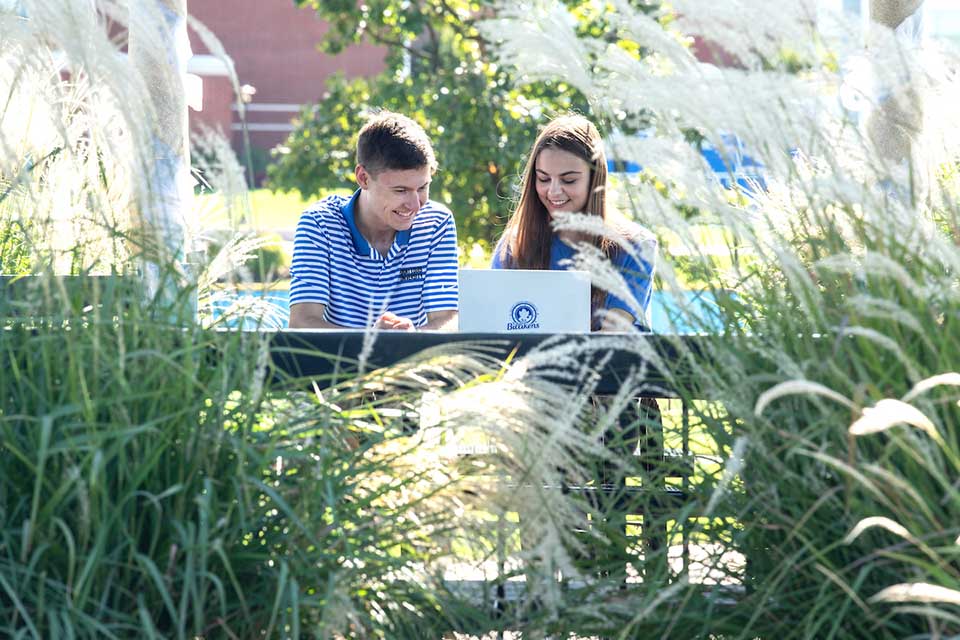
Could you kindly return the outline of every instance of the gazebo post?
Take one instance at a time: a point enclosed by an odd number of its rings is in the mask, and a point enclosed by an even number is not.
[[[155,249],[155,258],[144,261],[144,271],[149,291],[170,302],[181,296],[183,288],[194,286],[195,275],[190,272],[188,261],[193,251],[190,243],[188,217],[193,214],[193,191],[190,173],[189,142],[185,81],[187,65],[191,52],[187,31],[187,0],[143,0],[130,3],[131,19],[129,54],[131,62],[145,82],[155,116],[153,132],[151,137],[153,166],[147,181],[149,188],[141,202],[145,237]],[[191,315],[196,313],[196,292],[188,298],[192,303]],[[162,47],[144,46],[148,38],[162,43]]]
[[[873,21],[886,26],[891,29],[895,29],[902,24],[904,20],[915,13],[923,4],[925,0],[871,0],[870,5],[870,17]]]
[[[910,197],[915,204],[923,201],[927,198],[928,182],[922,162],[920,146],[924,116],[924,104],[922,92],[912,83],[902,87],[896,87],[890,96],[879,103],[866,122],[866,131],[881,157],[895,164],[910,163]],[[907,20],[923,8],[924,0],[869,0],[870,19],[874,22],[894,30],[901,28]],[[906,45],[919,47],[923,44],[915,34],[909,34],[911,39],[904,40]]]

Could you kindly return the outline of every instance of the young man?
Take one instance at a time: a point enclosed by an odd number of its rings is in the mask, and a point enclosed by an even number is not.
[[[359,188],[351,197],[329,196],[303,212],[296,231],[291,271],[290,328],[376,328],[402,330],[455,328],[458,303],[458,269],[456,231],[452,213],[445,207],[428,199],[429,183],[437,165],[432,147],[423,129],[411,119],[395,113],[380,112],[361,129],[357,145],[355,175]]]

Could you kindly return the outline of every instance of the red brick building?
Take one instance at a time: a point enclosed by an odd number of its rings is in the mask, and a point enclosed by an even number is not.
[[[316,49],[328,26],[311,10],[296,8],[291,0],[188,0],[188,12],[218,38],[234,64],[239,83],[247,92],[246,119],[252,147],[266,150],[283,141],[292,129],[291,120],[303,104],[317,102],[324,94],[326,77],[339,71],[350,77],[376,74],[384,68],[384,49],[368,45],[353,47],[336,56],[325,55]],[[234,148],[239,150],[242,144],[233,88],[223,63],[209,52],[196,32],[190,32],[193,55],[188,71],[200,79],[192,82],[202,83],[202,111],[191,110],[191,124],[202,123],[220,129],[233,140]]]

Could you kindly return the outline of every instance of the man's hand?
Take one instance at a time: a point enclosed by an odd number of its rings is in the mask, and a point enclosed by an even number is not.
[[[410,319],[401,317],[389,311],[382,314],[375,324],[373,328],[384,330],[415,331],[416,329],[413,323]]]

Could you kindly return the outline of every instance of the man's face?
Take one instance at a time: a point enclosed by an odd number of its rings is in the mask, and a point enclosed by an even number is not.
[[[375,175],[368,173],[362,165],[357,167],[356,174],[359,186],[368,193],[367,202],[369,206],[364,213],[368,220],[379,227],[402,231],[410,228],[418,211],[428,199],[431,174],[429,167],[406,170],[382,170]]]

